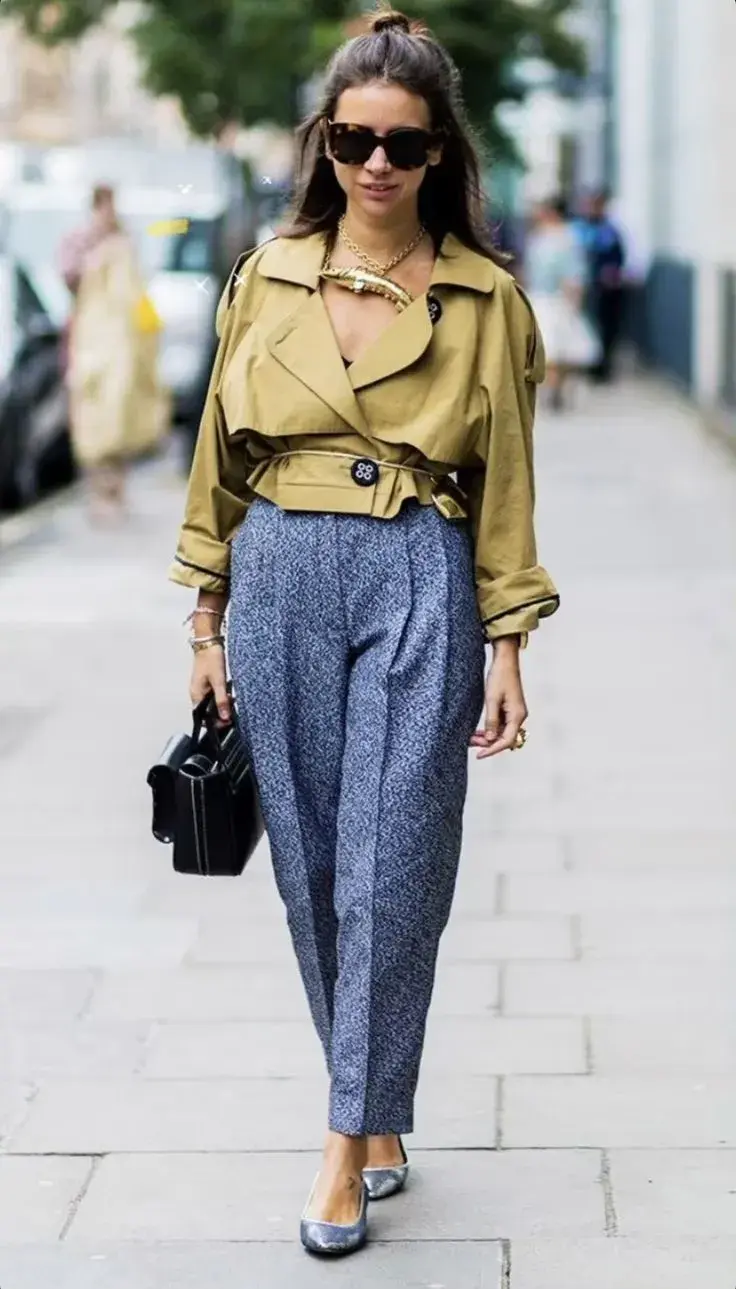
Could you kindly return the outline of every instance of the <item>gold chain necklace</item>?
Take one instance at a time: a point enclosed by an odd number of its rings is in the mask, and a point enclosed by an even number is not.
[[[423,239],[427,230],[422,224],[417,233],[402,251],[385,263],[381,263],[371,257],[349,237],[345,230],[345,218],[343,214],[338,223],[338,233],[345,245],[361,262],[366,268],[380,275],[384,275],[410,255],[417,247]]]

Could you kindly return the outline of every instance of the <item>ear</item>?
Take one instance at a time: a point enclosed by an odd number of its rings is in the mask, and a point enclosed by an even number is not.
[[[427,158],[427,164],[430,166],[436,166],[441,162],[443,153],[443,146],[439,144],[439,146],[428,151]]]

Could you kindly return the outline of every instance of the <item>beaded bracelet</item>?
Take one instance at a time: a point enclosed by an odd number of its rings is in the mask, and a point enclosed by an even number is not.
[[[182,625],[187,625],[193,621],[194,617],[198,614],[204,614],[221,619],[224,623],[226,616],[226,611],[222,611],[212,608],[204,606],[199,606],[194,609],[184,621]]]

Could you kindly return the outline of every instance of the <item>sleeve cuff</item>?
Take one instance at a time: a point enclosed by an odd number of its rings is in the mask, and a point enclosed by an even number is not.
[[[195,548],[179,547],[169,570],[169,580],[189,588],[209,591],[220,594],[227,594],[229,590],[230,545],[202,537],[198,537]]]
[[[560,601],[559,595],[547,572],[538,565],[497,579],[478,589],[478,600],[484,633],[488,641],[507,635],[518,634],[524,636],[537,628],[541,619],[550,616],[557,611]]]

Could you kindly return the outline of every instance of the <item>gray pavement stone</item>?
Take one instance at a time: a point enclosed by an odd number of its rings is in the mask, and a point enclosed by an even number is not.
[[[578,1020],[530,1020],[503,1018],[482,1019],[466,1018],[436,1018],[430,1017],[422,1069],[425,1077],[453,1074],[459,1070],[469,1074],[556,1073],[584,1073],[586,1069],[585,1043],[582,1023]]]
[[[577,1240],[551,1239],[514,1242],[511,1253],[511,1289],[665,1289],[691,1289],[695,1286],[711,1289],[733,1289],[736,1260],[736,1239],[697,1242],[686,1239],[675,1232],[659,1241],[624,1239]]]
[[[304,1203],[319,1162],[316,1155],[211,1154],[207,1156],[112,1156],[103,1161],[69,1231],[69,1242],[140,1240],[239,1240],[293,1241]],[[599,1163],[593,1152],[417,1152],[412,1155],[414,1170],[407,1191],[392,1205],[376,1205],[370,1212],[371,1229],[377,1241],[492,1240],[518,1235],[540,1235],[565,1232],[571,1237],[598,1234],[604,1223],[603,1197],[598,1182]],[[516,1195],[524,1194],[524,1205],[517,1203]]]
[[[720,873],[699,870],[695,867],[692,872],[672,871],[636,873],[612,870],[554,875],[511,875],[508,879],[508,897],[507,912],[512,913],[537,913],[628,912],[675,913],[704,912],[721,913],[725,910],[736,910],[736,872]]]
[[[187,1151],[304,1150],[321,1148],[326,1118],[327,1086],[324,1080],[257,1080],[145,1081],[140,1079],[93,1081],[68,1081],[44,1084],[19,1129],[11,1133],[5,1149],[12,1154],[39,1153],[176,1152]]]
[[[517,917],[474,918],[457,913],[452,916],[443,937],[440,952],[440,971],[446,963],[462,961],[508,961],[529,960],[534,961],[567,960],[573,957],[571,921],[565,918]]]
[[[467,877],[476,880],[488,872],[556,872],[563,870],[565,857],[564,847],[561,838],[551,832],[547,835],[527,836],[492,831],[482,797],[472,796],[466,815],[463,833],[463,849],[458,878],[458,892],[464,892]],[[528,779],[525,778],[525,791],[528,791]]]
[[[0,970],[0,1027],[27,1028],[73,1020],[87,1004],[95,984],[95,975],[90,971],[32,971]]]
[[[610,1158],[610,1172],[620,1233],[625,1236],[650,1240],[665,1240],[675,1234],[682,1239],[701,1239],[733,1237],[736,1230],[736,1151],[691,1151],[612,1151]]]
[[[4,1144],[6,1140],[26,1118],[33,1097],[34,1087],[30,1082],[12,1081],[0,1081],[0,1143]]]
[[[212,916],[202,919],[198,935],[187,956],[187,962],[194,964],[282,964],[292,953],[291,941],[285,919],[276,917],[266,920],[255,920],[249,912],[248,915],[220,917]]]
[[[145,1077],[170,1079],[275,1078],[319,1077],[326,1070],[323,1052],[311,1022],[255,1022],[222,1022],[217,1025],[168,1023],[160,1026],[151,1043],[143,1072]]]
[[[53,1242],[59,1238],[75,1200],[82,1190],[91,1170],[92,1161],[84,1158],[0,1157],[0,1274],[5,1278],[3,1246],[40,1242]]]
[[[498,1079],[486,1076],[474,1076],[459,1072],[445,1078],[432,1075],[420,1078],[415,1107],[415,1132],[407,1140],[407,1149],[422,1150],[490,1150],[496,1146],[498,1102]]]
[[[50,1021],[34,1029],[20,1027],[16,1025],[0,1026],[0,1067],[8,1079],[27,1081],[64,1078],[92,1078],[119,1077],[132,1074],[142,1062],[151,1025],[147,1023],[123,1023],[115,1025],[98,1025],[82,1020],[63,1024]]]
[[[719,964],[651,961],[583,961],[574,963],[512,964],[506,970],[504,998],[506,1013],[510,1015],[585,1015],[634,1016],[660,1013],[681,1016],[689,1012],[721,1015],[728,1018],[732,1013],[732,1000],[723,988],[723,972]]]
[[[709,1076],[648,1078],[631,1076],[543,1077],[518,1076],[507,1079],[504,1094],[503,1145],[512,1148],[526,1147],[677,1148],[715,1148],[736,1146],[736,1105],[731,1078]]]
[[[637,1073],[662,1077],[672,1074],[715,1075],[736,1074],[736,1018],[714,1015],[672,1014],[667,1016],[617,1017],[594,1017],[591,1022],[591,1043],[595,1073],[612,1075]]]
[[[695,912],[675,914],[635,913],[610,915],[588,912],[580,918],[580,942],[584,958],[595,960],[615,959],[641,962],[671,960],[687,960],[698,964],[717,963],[721,970],[732,971],[736,964],[736,936],[734,932],[735,919],[733,913]]]
[[[60,970],[89,967],[111,970],[140,969],[146,966],[154,968],[175,966],[184,960],[197,935],[197,921],[171,918],[143,918],[138,915],[112,916],[105,914],[74,917],[62,915],[37,917],[23,916],[10,921],[5,914],[0,920],[0,968]]]
[[[447,964],[437,974],[432,1001],[432,1016],[489,1016],[497,1011],[499,998],[499,969],[485,962]]]
[[[256,1019],[267,1020],[303,1020],[308,1018],[308,1009],[295,963],[287,961],[283,967],[261,964],[244,966],[190,965],[164,971],[134,971],[109,975],[103,979],[95,995],[90,1013],[97,1020],[144,1020],[223,1021]]]
[[[3,1277],[9,1289],[160,1289],[284,1289],[287,1284],[302,1289],[323,1289],[326,1284],[353,1289],[375,1284],[384,1289],[502,1289],[502,1246],[487,1242],[449,1242],[372,1243],[357,1256],[328,1265],[307,1256],[296,1243],[187,1242],[139,1242],[114,1246],[94,1243],[85,1248],[78,1245],[10,1248],[2,1252]]]
[[[705,829],[689,832],[634,833],[614,835],[603,833],[577,834],[569,840],[570,856],[576,869],[610,869],[618,871],[664,869],[669,873],[675,870],[731,869],[736,848],[736,830],[732,829],[715,832]]]

